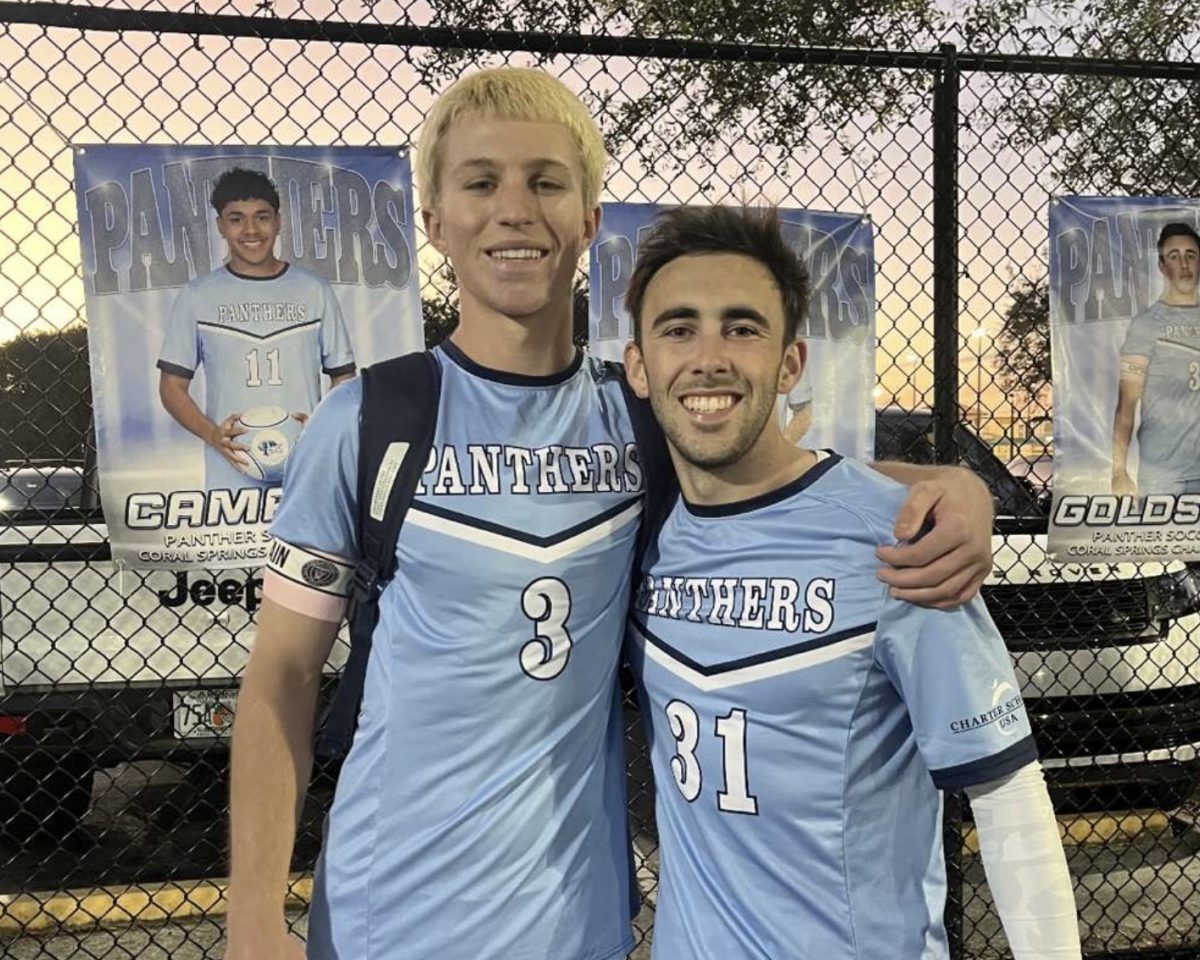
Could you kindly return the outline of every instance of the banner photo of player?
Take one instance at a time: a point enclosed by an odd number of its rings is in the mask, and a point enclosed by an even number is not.
[[[1059,561],[1139,561],[1200,559],[1200,232],[1200,199],[1072,197],[1053,198],[1050,208],[1049,307],[1055,395],[1054,448],[1054,494],[1048,544],[1052,556]]]
[[[785,234],[806,259],[812,288],[809,310],[799,335],[807,342],[808,358],[802,377],[788,397],[780,398],[779,410],[788,438],[809,448],[831,448],[846,456],[869,460],[874,457],[875,320],[873,230],[869,217],[780,207],[779,213]],[[589,266],[589,341],[591,353],[609,360],[621,360],[625,343],[632,338],[632,326],[623,302],[641,236],[662,206],[654,204],[604,203],[599,233],[591,248]]]
[[[423,348],[410,161],[403,149],[378,147],[80,146],[74,148],[101,499],[115,562],[131,567],[166,569],[256,567],[268,554],[267,526],[275,512],[287,458],[317,402],[331,388],[373,362]]]

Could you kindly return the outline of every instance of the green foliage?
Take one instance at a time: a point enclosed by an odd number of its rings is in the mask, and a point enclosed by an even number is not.
[[[1002,80],[998,119],[1017,148],[1044,152],[1059,193],[1200,196],[1200,158],[1195,147],[1200,115],[1200,86],[1191,81],[1140,78],[1135,72],[1127,76],[1092,77],[1088,76],[1016,75]],[[1023,32],[1024,52],[1118,60],[1194,60],[1200,44],[1194,7],[1179,0],[1064,0],[1022,4],[1007,0],[993,5],[984,0],[979,7],[1002,6],[1014,18],[1016,9],[1061,21],[1055,30]],[[997,22],[992,43],[1000,43],[1004,26]]]
[[[907,105],[924,99],[929,76],[845,66],[782,65],[710,60],[640,60],[635,77],[617,83],[625,65],[618,61],[602,66],[597,76],[579,76],[587,100],[601,124],[614,156],[633,151],[650,169],[682,169],[689,156],[732,133],[763,148],[777,147],[786,154],[810,144],[814,128],[843,137],[844,143],[859,143],[866,131],[904,114]],[[435,7],[434,24],[445,27],[532,32],[599,33],[774,45],[892,48],[933,46],[941,18],[932,0],[697,0],[593,0],[589,2],[550,0],[444,0]],[[475,50],[432,51],[420,61],[424,81],[436,90],[482,59]]]
[[[84,446],[92,420],[91,392],[86,333],[84,326],[73,326],[58,332],[24,334],[0,345],[0,463],[42,460],[81,462],[84,458]]]
[[[422,298],[422,310],[425,343],[427,348],[435,347],[451,334],[458,324],[459,317],[456,305],[447,297],[436,293]]]
[[[1001,384],[1021,405],[1040,404],[1045,408],[1048,404],[1048,393],[1052,380],[1051,365],[1048,284],[1045,279],[1034,281],[1021,276],[1009,288],[1012,303],[1005,315],[1003,328],[996,341],[998,379]]]

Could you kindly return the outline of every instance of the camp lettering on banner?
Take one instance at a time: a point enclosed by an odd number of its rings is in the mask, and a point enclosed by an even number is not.
[[[875,419],[873,401],[875,374],[874,260],[872,223],[867,216],[781,208],[779,212],[785,236],[807,263],[811,286],[810,304],[799,335],[807,342],[808,363],[796,388],[778,403],[782,423],[796,416],[811,416],[811,424],[799,441],[807,448],[831,448],[848,457],[873,459]],[[636,258],[639,240],[649,229],[655,215],[666,207],[654,204],[603,203],[601,227],[590,253],[589,338],[590,352],[605,359],[621,360],[625,344],[632,338],[632,323],[624,307],[624,297]]]
[[[1200,560],[1200,299],[1200,201],[1192,199],[1061,197],[1051,201],[1049,296],[1055,411],[1054,495],[1049,533],[1050,555],[1063,562]]]
[[[283,469],[307,417],[335,378],[383,359],[424,347],[409,157],[398,148],[76,145],[74,151],[101,497],[114,560],[133,567],[170,569],[254,567],[264,563],[269,547],[267,528],[277,506]],[[280,275],[264,278],[239,275],[226,267],[227,252],[210,199],[216,179],[233,168],[262,172],[272,180],[280,197],[280,228],[274,254],[287,265]],[[181,423],[190,415],[243,430],[235,440],[249,448],[236,466]],[[172,414],[159,394],[175,386]]]

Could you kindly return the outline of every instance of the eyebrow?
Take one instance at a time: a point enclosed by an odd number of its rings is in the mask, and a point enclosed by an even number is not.
[[[570,165],[558,159],[547,157],[536,157],[525,162],[524,167],[528,169],[540,169],[552,167],[570,172]],[[455,169],[485,169],[489,170],[498,169],[501,165],[492,159],[484,157],[472,158],[462,161],[455,165]]]
[[[753,307],[742,305],[733,305],[723,309],[721,313],[721,321],[740,320],[749,320],[764,328],[769,328],[770,324],[766,317],[759,311]],[[651,325],[651,329],[655,329],[674,320],[683,319],[697,319],[700,312],[694,307],[683,305],[668,308],[657,315]]]

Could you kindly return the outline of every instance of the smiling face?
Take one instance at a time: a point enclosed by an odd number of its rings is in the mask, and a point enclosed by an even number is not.
[[[788,392],[799,377],[804,361],[804,344],[795,342],[784,344],[785,321],[781,292],[769,270],[761,262],[743,254],[707,253],[680,257],[665,264],[648,282],[639,319],[640,345],[628,344],[625,357],[630,381],[638,395],[648,397],[671,446],[685,462],[708,471],[746,462],[771,440],[767,426],[773,421],[777,395]]]
[[[584,205],[582,165],[567,129],[559,123],[505,120],[469,112],[454,122],[443,138],[436,207],[422,212],[432,245],[449,258],[459,286],[461,316],[465,325],[477,317],[498,315],[520,321],[547,319],[570,326],[572,315],[572,283],[578,259],[597,233],[599,209],[587,210]]]
[[[230,201],[223,206],[217,218],[218,231],[229,247],[229,267],[236,273],[251,276],[269,277],[278,273],[283,264],[275,257],[274,246],[281,227],[280,215],[266,199]]]

